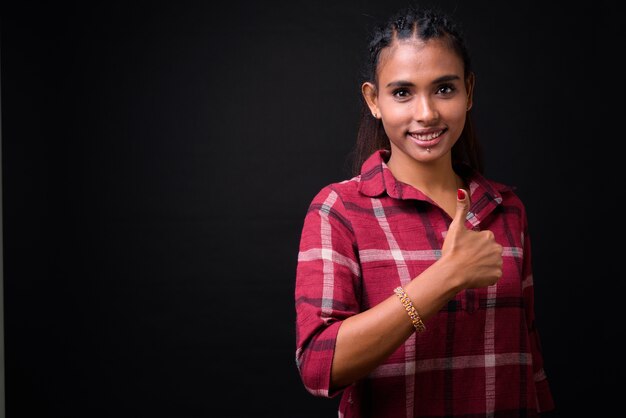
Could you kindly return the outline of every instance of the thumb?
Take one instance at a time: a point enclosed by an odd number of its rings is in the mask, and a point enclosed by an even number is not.
[[[452,223],[461,226],[463,226],[465,222],[467,214],[469,210],[470,202],[469,195],[465,189],[459,188],[457,191],[457,200],[456,211]]]

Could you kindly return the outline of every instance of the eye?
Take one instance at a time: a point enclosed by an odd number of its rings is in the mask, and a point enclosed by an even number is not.
[[[406,88],[399,88],[392,91],[392,95],[397,99],[404,100],[410,97],[410,91]]]
[[[456,87],[454,85],[450,84],[445,84],[438,86],[436,93],[442,95],[450,95],[454,92],[456,91]]]

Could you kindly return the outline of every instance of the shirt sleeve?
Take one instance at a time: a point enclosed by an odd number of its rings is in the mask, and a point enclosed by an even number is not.
[[[539,333],[535,321],[533,276],[531,256],[531,245],[526,215],[523,211],[523,252],[524,256],[523,261],[523,294],[525,305],[527,326],[528,328],[530,345],[532,356],[533,368],[537,399],[538,408],[539,412],[546,412],[554,409],[554,404],[551,392],[544,368],[542,351]]]
[[[330,375],[338,329],[343,320],[359,312],[358,296],[360,277],[360,270],[353,230],[340,197],[332,186],[327,186],[318,193],[311,203],[306,214],[302,231],[298,257],[295,291],[296,325],[296,364],[306,390],[316,396],[325,397],[335,397],[341,390],[330,391]]]

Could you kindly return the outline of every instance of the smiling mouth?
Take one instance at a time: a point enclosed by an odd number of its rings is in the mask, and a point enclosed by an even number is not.
[[[409,131],[409,135],[419,141],[430,141],[435,139],[442,135],[446,130],[444,129],[442,130],[436,131],[422,134],[414,133],[410,133]]]

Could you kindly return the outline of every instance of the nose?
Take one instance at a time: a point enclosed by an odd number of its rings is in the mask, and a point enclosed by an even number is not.
[[[428,96],[422,96],[417,100],[415,101],[416,105],[415,107],[414,114],[415,120],[423,124],[427,125],[433,122],[438,120],[439,114],[436,104],[432,98]]]

